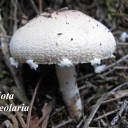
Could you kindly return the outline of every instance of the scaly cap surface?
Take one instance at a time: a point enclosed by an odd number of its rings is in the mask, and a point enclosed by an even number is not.
[[[114,38],[111,32],[104,25],[92,18],[79,11],[73,10],[66,10],[68,11],[54,12],[50,15],[49,13],[43,13],[39,16],[35,18],[30,21],[25,25],[16,31],[11,40],[10,45],[10,51],[12,56],[18,61],[22,63],[26,62],[28,60],[32,60],[38,64],[58,64],[63,65],[63,62],[69,62],[73,64],[90,62],[96,58],[102,59],[106,59],[112,57],[113,53],[114,52],[116,47],[116,43]]]

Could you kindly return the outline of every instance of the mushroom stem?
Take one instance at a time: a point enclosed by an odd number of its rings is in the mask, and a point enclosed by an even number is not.
[[[60,90],[64,101],[66,105],[70,115],[73,119],[78,120],[79,120],[82,115],[82,105],[81,101],[78,87],[76,81],[76,75],[75,66],[65,67],[61,67],[57,65],[56,68],[57,75],[60,86]]]

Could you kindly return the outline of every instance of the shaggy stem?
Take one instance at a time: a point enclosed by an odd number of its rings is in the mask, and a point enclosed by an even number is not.
[[[82,105],[79,92],[78,87],[76,81],[76,75],[75,66],[65,67],[61,67],[57,65],[56,68],[57,75],[59,82],[60,86],[60,90],[64,101],[67,107],[71,117],[76,120],[79,120],[82,115]]]

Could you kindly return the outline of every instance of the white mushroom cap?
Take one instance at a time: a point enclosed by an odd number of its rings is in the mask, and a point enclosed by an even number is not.
[[[113,53],[115,50],[116,46],[116,42],[112,34],[108,28],[107,28],[99,22],[92,18],[79,11],[71,10],[66,10],[68,11],[54,12],[52,13],[50,18],[48,15],[51,15],[48,13],[43,13],[39,16],[33,19],[25,25],[18,30],[16,31],[11,40],[10,45],[10,51],[12,56],[18,61],[22,63],[26,62],[28,60],[32,60],[38,64],[59,64],[65,62],[64,60],[68,60],[69,62],[74,64],[81,63],[86,63],[96,59],[94,58],[105,59],[112,57]]]

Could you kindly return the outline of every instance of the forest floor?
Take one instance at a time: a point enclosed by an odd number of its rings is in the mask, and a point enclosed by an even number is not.
[[[19,112],[21,111],[14,112],[0,111],[0,128],[27,128],[28,125],[32,128],[77,128],[128,128],[128,1],[126,0],[74,0],[76,1],[70,0],[40,0],[36,1],[32,0],[24,1],[26,0],[1,0],[0,3],[0,92],[4,94],[7,93],[14,94],[14,99],[0,99],[0,106],[6,106],[12,104],[14,106],[23,104],[30,105],[29,112]],[[113,59],[103,60],[102,62],[105,66],[105,70],[100,73],[95,73],[95,69],[89,64],[81,64],[76,66],[77,72],[77,80],[84,109],[84,116],[79,122],[75,122],[71,119],[63,102],[59,89],[58,81],[57,80],[54,66],[40,65],[37,71],[30,69],[28,65],[24,64],[18,68],[14,68],[9,61],[10,56],[8,47],[12,36],[15,31],[28,21],[39,14],[41,12],[45,11],[49,7],[55,10],[57,10],[64,7],[68,7],[70,9],[74,9],[79,10],[92,17],[96,19],[108,27],[112,32],[115,38],[117,43],[117,47],[115,53],[114,52],[115,58]]]

